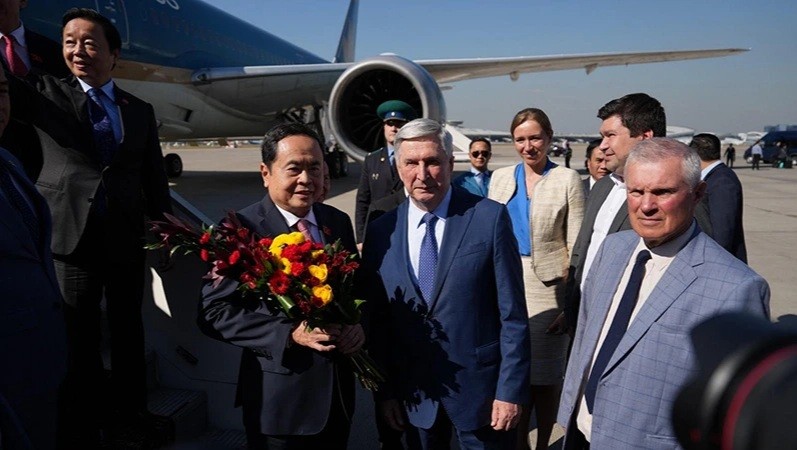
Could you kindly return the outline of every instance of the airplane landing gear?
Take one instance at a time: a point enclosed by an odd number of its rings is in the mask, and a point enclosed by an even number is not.
[[[179,155],[173,153],[169,153],[164,156],[164,164],[166,173],[169,178],[176,178],[180,176],[183,171],[183,164],[181,159]]]

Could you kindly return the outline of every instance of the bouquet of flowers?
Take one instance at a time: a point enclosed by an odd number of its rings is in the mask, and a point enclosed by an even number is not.
[[[150,221],[151,230],[162,239],[155,243],[147,245],[147,249],[170,248],[170,256],[179,251],[184,254],[197,253],[202,260],[211,264],[212,268],[205,278],[212,279],[215,287],[225,278],[237,281],[244,296],[268,303],[270,307],[282,310],[288,317],[306,321],[309,328],[322,327],[328,324],[343,324],[354,325],[360,322],[363,300],[354,298],[351,292],[354,273],[359,265],[355,255],[343,248],[339,240],[332,244],[324,244],[306,241],[302,233],[296,232],[271,237],[259,237],[242,225],[236,214],[231,211],[219,226],[203,226],[199,230],[166,213],[166,221]],[[361,349],[349,356],[353,370],[365,388],[375,391],[379,383],[384,382],[384,377],[365,349]]]

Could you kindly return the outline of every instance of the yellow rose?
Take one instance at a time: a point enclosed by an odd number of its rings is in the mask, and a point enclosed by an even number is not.
[[[312,251],[311,254],[313,260],[317,260],[324,252],[323,248],[318,250]]]
[[[283,266],[283,269],[282,269],[285,274],[290,275],[291,273],[291,261],[286,258],[280,258],[280,260]]]
[[[328,274],[328,270],[326,264],[319,265],[309,265],[308,269],[311,275],[316,278],[322,283],[326,281]]]
[[[290,245],[291,244],[301,244],[305,242],[305,240],[304,235],[300,232],[292,232],[288,234],[287,233],[286,244]]]
[[[271,254],[278,258],[281,257],[283,247],[287,245],[296,244],[300,244],[304,242],[304,237],[302,233],[298,232],[294,232],[290,233],[284,234],[279,235],[273,240],[269,250]]]
[[[331,301],[333,296],[333,292],[331,286],[326,284],[313,287],[312,290],[313,295],[321,299],[324,305],[326,305]]]

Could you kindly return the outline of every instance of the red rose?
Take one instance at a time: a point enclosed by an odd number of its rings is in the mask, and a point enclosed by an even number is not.
[[[292,262],[291,265],[291,274],[294,276],[299,276],[304,272],[305,268],[305,264],[302,263],[297,261],[298,262]]]
[[[312,303],[316,308],[320,308],[324,306],[324,301],[320,298],[316,296],[312,296]]]
[[[270,247],[273,241],[269,238],[263,238],[258,241],[259,245],[266,248]]]
[[[207,262],[209,260],[210,254],[209,256],[209,251],[206,249],[201,249],[200,252],[200,257],[203,261]]]
[[[249,235],[249,230],[246,228],[239,228],[237,231],[237,235],[242,239],[246,239]]]
[[[250,289],[254,290],[257,286],[255,282],[253,281],[249,281],[251,282],[246,283],[247,287]]]
[[[287,259],[292,262],[298,261],[302,259],[303,253],[299,245],[289,245],[282,249],[282,257]]]
[[[240,258],[240,253],[238,250],[234,250],[231,254],[228,259],[228,261],[230,265],[234,265],[237,263]]]
[[[199,241],[199,242],[201,245],[205,245],[209,243],[211,238],[211,236],[209,232],[205,232],[201,237]]]

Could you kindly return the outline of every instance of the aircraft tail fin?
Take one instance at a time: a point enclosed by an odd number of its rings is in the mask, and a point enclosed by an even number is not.
[[[357,25],[358,9],[359,0],[351,0],[342,31],[339,43],[333,62],[336,63],[353,62],[355,57],[355,52]]]

